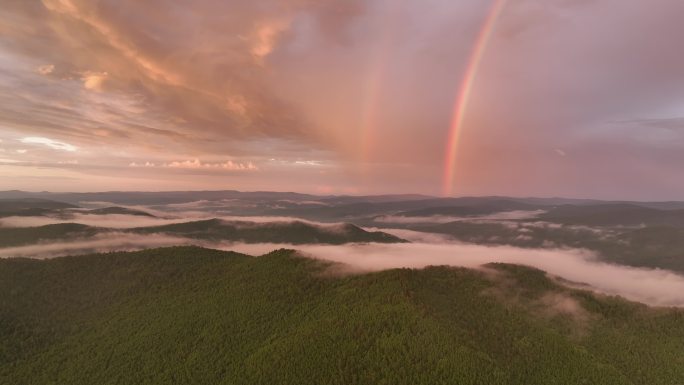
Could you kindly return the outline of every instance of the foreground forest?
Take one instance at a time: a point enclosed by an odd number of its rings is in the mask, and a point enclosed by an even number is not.
[[[421,270],[398,269],[375,273],[350,274],[344,267],[300,257],[290,250],[279,250],[257,258],[234,253],[191,247],[176,247],[129,253],[115,253],[41,260],[15,259],[0,260],[0,384],[15,384],[412,384],[684,384],[684,311],[652,307],[565,287],[539,270],[519,266],[495,264],[480,270],[440,267]]]

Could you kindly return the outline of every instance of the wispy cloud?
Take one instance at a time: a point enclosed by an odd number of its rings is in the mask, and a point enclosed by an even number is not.
[[[42,65],[37,68],[36,70],[39,74],[43,75],[47,75],[52,73],[54,70],[55,66],[52,64],[45,64],[47,65]]]
[[[43,137],[26,137],[21,139],[20,138],[20,142],[26,144],[33,144],[46,146],[52,149],[57,150],[71,152],[77,151],[77,147],[67,143]]]
[[[235,170],[243,171],[248,170],[252,171],[259,169],[251,162],[246,163],[234,162],[230,160],[219,163],[208,163],[202,162],[198,159],[192,159],[194,160],[176,161],[165,163],[162,167],[193,169],[212,169]]]
[[[253,162],[241,162],[229,160],[222,162],[203,162],[196,158],[191,160],[178,161],[174,161],[159,164],[155,162],[145,161],[144,163],[133,162],[129,163],[129,167],[138,168],[167,168],[176,169],[199,170],[216,170],[239,171],[255,171],[259,169]]]

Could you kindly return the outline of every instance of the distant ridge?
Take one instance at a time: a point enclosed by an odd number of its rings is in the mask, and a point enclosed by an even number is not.
[[[125,240],[122,234],[138,234],[149,235],[162,234],[192,240],[216,242],[270,243],[297,244],[329,244],[338,245],[348,243],[403,243],[408,241],[381,231],[367,231],[353,224],[323,225],[312,224],[300,221],[259,223],[242,221],[226,221],[218,219],[192,221],[165,225],[120,229],[97,227],[69,222],[32,227],[0,227],[0,248],[37,244],[44,242],[83,240],[96,236],[114,233],[115,237]]]
[[[68,203],[52,200],[36,198],[30,198],[0,198],[0,216],[21,215],[21,216],[34,215],[42,215],[45,213],[57,210],[73,208],[77,208],[78,206]]]
[[[418,194],[396,194],[374,195],[319,195],[290,192],[219,190],[141,192],[131,191],[83,192],[29,192],[17,190],[0,191],[0,199],[19,199],[32,198],[53,200],[77,204],[81,202],[108,202],[118,204],[137,204],[146,205],[184,203],[202,200],[214,201],[225,199],[237,199],[249,201],[279,200],[304,201],[318,201],[337,206],[341,205],[365,203],[378,203],[417,202],[432,203],[443,206],[458,205],[471,205],[480,204],[495,200],[505,200],[534,205],[552,206],[563,205],[590,205],[616,203],[625,204],[633,204],[646,207],[662,209],[684,209],[684,201],[644,201],[608,200],[554,197],[514,197],[498,196],[440,197]]]

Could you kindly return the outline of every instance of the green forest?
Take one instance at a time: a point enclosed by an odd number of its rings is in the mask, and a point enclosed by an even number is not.
[[[403,269],[351,275],[341,266],[301,257],[291,250],[280,250],[258,257],[194,247],[175,247],[127,253],[112,253],[44,260],[0,259],[0,384],[13,384],[528,384],[684,384],[684,310],[651,307],[563,286],[539,270],[515,265],[493,264],[480,269],[432,267],[421,270]]]

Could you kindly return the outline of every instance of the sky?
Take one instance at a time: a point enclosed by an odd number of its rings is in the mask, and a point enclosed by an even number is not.
[[[0,188],[37,191],[174,190],[223,189],[293,191],[323,194],[421,193],[436,195],[485,195],[552,196],[655,200],[684,199],[684,51],[680,50],[684,27],[684,3],[680,0],[250,0],[3,0],[0,15]]]

